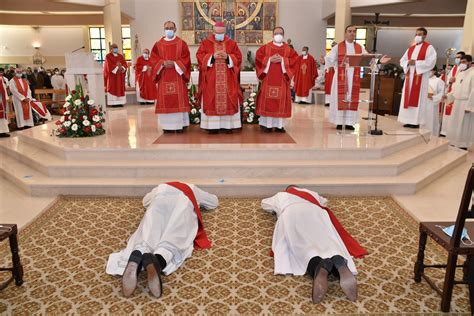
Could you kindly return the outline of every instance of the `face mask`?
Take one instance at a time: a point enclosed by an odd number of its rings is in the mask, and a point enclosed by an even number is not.
[[[165,30],[165,36],[170,39],[174,37],[174,30]]]
[[[47,73],[48,77],[49,76],[53,75],[51,73]]]
[[[146,59],[148,59],[149,55],[148,53],[143,53],[143,57]]]
[[[307,52],[306,51],[302,51],[302,55],[305,56],[307,55]]]
[[[470,245],[469,246],[474,244],[470,238],[469,236],[466,228],[463,228],[461,236],[461,242],[466,245]],[[435,225],[438,227],[442,229],[445,234],[451,237],[453,237],[452,236],[454,232],[454,225],[444,227],[439,225]],[[467,243],[463,240],[467,240],[470,242],[468,243]]]
[[[21,78],[22,77],[22,73],[17,73],[15,74],[17,78]]]
[[[459,65],[461,60],[459,59],[461,58],[455,58],[455,64],[458,65]]]
[[[118,53],[118,48],[113,48],[113,53],[116,54]]]
[[[215,39],[218,41],[222,41],[224,40],[225,34],[223,33],[221,34],[215,34]]]
[[[422,36],[418,35],[414,37],[416,38],[414,39],[416,44],[418,44],[422,42],[423,40]]]
[[[59,75],[59,71],[58,71],[53,72],[57,75],[58,73]]]
[[[275,43],[281,43],[283,40],[283,35],[279,34],[275,34],[273,38]]]
[[[459,70],[462,71],[466,70],[467,68],[467,64],[460,64],[458,67]]]

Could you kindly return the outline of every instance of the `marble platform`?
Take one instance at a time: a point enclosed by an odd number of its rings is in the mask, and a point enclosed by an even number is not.
[[[406,195],[413,194],[466,160],[466,152],[449,146],[445,139],[430,138],[428,131],[406,129],[394,120],[381,117],[379,126],[386,132],[383,136],[367,135],[367,121],[363,120],[356,127],[356,131],[343,134],[327,121],[328,109],[321,105],[294,105],[294,116],[286,126],[287,132],[296,143],[249,143],[153,144],[163,133],[150,106],[128,106],[122,109],[107,109],[107,134],[99,137],[75,139],[61,139],[51,135],[53,123],[18,132],[12,138],[0,140],[0,175],[29,194],[35,196],[55,196],[59,194],[142,196],[159,183],[176,180],[191,182],[222,196],[267,196],[292,184],[302,185],[324,194],[347,195]],[[361,116],[367,116],[362,110]]]

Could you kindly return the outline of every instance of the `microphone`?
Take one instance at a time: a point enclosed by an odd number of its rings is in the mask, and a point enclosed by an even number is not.
[[[85,48],[85,46],[83,46],[79,48],[72,51],[72,53],[73,53],[80,50]]]

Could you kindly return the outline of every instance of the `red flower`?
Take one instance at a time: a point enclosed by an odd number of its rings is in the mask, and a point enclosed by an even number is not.
[[[60,128],[59,131],[59,133],[63,134],[65,131],[65,129],[64,128]]]
[[[89,133],[91,130],[90,126],[87,126],[83,128],[83,130],[85,133]]]
[[[59,120],[58,120],[54,123],[59,126],[60,125],[63,123]]]
[[[72,90],[71,93],[73,95],[77,93],[77,91],[76,90]]]
[[[80,97],[80,100],[83,101],[86,99],[84,97]]]
[[[91,116],[97,115],[98,113],[99,112],[95,109],[92,109],[91,112]]]
[[[99,122],[95,124],[96,128],[102,128],[102,124]]]

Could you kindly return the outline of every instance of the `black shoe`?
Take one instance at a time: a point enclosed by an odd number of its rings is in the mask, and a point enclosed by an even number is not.
[[[440,134],[439,137],[441,137],[445,138],[446,136],[447,135]]]
[[[342,130],[343,128],[343,126],[341,125],[337,125],[336,128],[338,130]]]
[[[160,266],[159,262],[155,255],[146,252],[143,256],[143,265],[147,273],[148,287],[151,293],[157,298],[161,297],[162,293],[162,283],[160,273],[161,275],[162,270]]]
[[[209,134],[213,134],[212,135],[220,133],[219,132],[219,130],[215,129],[210,129],[212,130],[207,130]]]
[[[225,133],[228,134],[232,134],[233,132],[233,130],[232,129],[229,129],[225,130]]]
[[[140,105],[146,105],[148,103],[144,102],[140,102]]]
[[[328,279],[329,271],[324,267],[324,263],[322,262],[316,267],[315,271],[315,275],[313,276],[312,295],[312,302],[315,303],[320,303],[323,299],[328,289]]]
[[[328,107],[330,106],[330,103],[325,103],[325,106]]]
[[[403,127],[408,128],[412,127],[411,126],[410,124],[404,124]]]
[[[183,134],[184,132],[184,130],[182,129],[178,130],[176,130],[176,133],[179,134]]]
[[[171,130],[170,130],[163,130],[163,133],[166,134],[171,134],[175,132]]]
[[[0,133],[0,138],[5,138],[10,137],[10,134],[6,133]]]
[[[345,128],[348,130],[355,130],[354,126],[349,125],[345,125]]]
[[[419,128],[419,125],[411,125],[410,127],[415,129]]]
[[[263,131],[265,132],[263,133],[271,133],[272,132],[272,128],[270,128],[264,127]]]
[[[283,128],[275,128],[275,132],[280,133],[286,133],[286,130]]]
[[[123,274],[122,279],[122,292],[125,297],[130,297],[133,293],[136,288],[138,280],[138,275],[141,269],[142,255],[140,251],[134,250],[131,254],[128,262]]]

